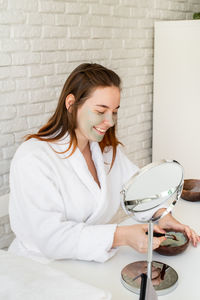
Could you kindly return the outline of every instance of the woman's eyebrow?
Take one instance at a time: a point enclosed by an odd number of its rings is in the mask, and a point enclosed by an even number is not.
[[[105,105],[99,104],[94,105],[97,106],[105,108],[110,108],[110,107]],[[115,108],[113,109],[117,109],[120,108],[120,105]]]

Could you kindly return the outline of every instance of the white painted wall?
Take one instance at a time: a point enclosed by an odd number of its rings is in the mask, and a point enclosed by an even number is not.
[[[195,178],[200,179],[200,140],[199,136],[200,132],[200,20],[192,20],[190,21],[180,21],[160,22],[156,23],[155,38],[155,51],[154,92],[153,132],[153,160],[159,160],[165,158],[178,160],[183,166],[184,170],[185,178]]]

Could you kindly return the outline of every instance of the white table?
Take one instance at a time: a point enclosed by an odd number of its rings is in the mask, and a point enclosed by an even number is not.
[[[138,260],[146,260],[146,254],[140,254],[128,247],[121,247],[116,255],[111,259],[103,264],[94,262],[76,261],[55,261],[50,264],[53,268],[66,271],[69,275],[100,288],[111,292],[114,300],[120,300],[139,299],[139,296],[124,288],[120,281],[120,274],[122,269],[125,265]],[[173,299],[176,300],[187,300],[191,299],[196,300],[200,300],[199,290],[198,288],[200,283],[199,279],[200,261],[200,244],[196,249],[191,245],[189,245],[185,252],[176,256],[171,256],[169,257],[160,255],[156,253],[153,254],[153,259],[167,263],[175,269],[179,276],[178,287],[167,295],[157,297],[163,300]],[[188,224],[200,234],[200,202],[192,203],[180,199],[180,200],[174,210],[173,215],[183,223]],[[134,221],[130,219],[122,223],[130,224]]]

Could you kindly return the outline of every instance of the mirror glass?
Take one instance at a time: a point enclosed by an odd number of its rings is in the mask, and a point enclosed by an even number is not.
[[[156,208],[161,204],[168,204],[168,212],[172,209],[179,197],[182,190],[183,182],[183,169],[181,165],[176,161],[170,161],[164,160],[162,161],[150,164],[142,169],[136,174],[130,178],[126,185],[124,185],[122,193],[123,197],[122,205],[127,214],[133,216],[137,216],[137,213],[151,210]],[[171,203],[168,203],[170,199]]]

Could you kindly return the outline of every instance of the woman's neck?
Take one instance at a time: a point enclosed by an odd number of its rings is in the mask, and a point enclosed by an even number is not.
[[[77,132],[76,133],[76,134],[78,145],[77,145],[79,149],[82,153],[87,149],[88,149],[89,144],[89,140],[85,138],[85,137],[81,135]]]

